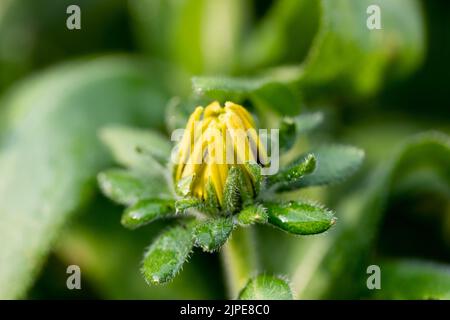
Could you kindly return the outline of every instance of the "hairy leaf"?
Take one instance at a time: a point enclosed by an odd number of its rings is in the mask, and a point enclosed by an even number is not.
[[[291,148],[300,136],[309,132],[315,129],[322,123],[323,119],[323,114],[320,112],[313,113],[303,114],[295,117],[285,117],[281,120],[280,127],[280,145],[283,149],[287,149]]]
[[[291,201],[286,203],[263,203],[264,206],[267,210],[270,223],[287,232],[300,235],[307,235],[321,233],[327,230],[336,222],[332,212],[319,205],[302,202]]]
[[[318,148],[311,151],[317,159],[316,169],[312,174],[308,175],[301,179],[286,186],[285,190],[291,190],[303,187],[322,185],[326,185],[342,181],[352,175],[360,166],[364,158],[364,153],[362,150],[355,147],[342,145],[327,145]],[[295,161],[294,163],[304,162],[305,156],[301,156],[299,160]]]
[[[171,150],[170,142],[162,135],[154,131],[115,125],[103,128],[100,132],[100,136],[102,140],[110,149],[115,159],[118,163],[127,167],[138,168],[144,170],[160,172],[161,168],[158,164],[165,165],[169,158]]]
[[[292,292],[290,287],[288,283],[282,278],[270,275],[262,274],[250,279],[244,289],[240,292],[239,297],[240,300],[292,300],[293,298]]]
[[[300,63],[305,57],[316,34],[320,19],[320,2],[307,0],[280,0],[273,3],[268,13],[256,27],[250,36],[248,41],[243,44],[243,59],[245,63],[244,67],[249,68],[253,68],[265,66],[270,66],[281,63],[287,64]]]
[[[205,251],[210,252],[218,250],[226,241],[229,237],[234,227],[234,225],[232,217],[220,217],[207,220],[197,225],[194,230],[193,235],[196,246],[201,247]]]
[[[355,191],[338,204],[336,211],[339,215],[339,227],[332,230],[327,238],[320,238],[303,246],[293,274],[293,286],[299,298],[325,298],[339,295],[343,297],[356,297],[368,293],[365,285],[367,277],[366,270],[360,265],[371,265],[372,249],[389,196],[395,187],[408,172],[413,172],[425,165],[449,182],[450,178],[448,169],[450,165],[450,138],[444,134],[433,132],[427,132],[410,137],[392,153],[384,162],[380,163],[366,181],[366,187]],[[311,256],[315,256],[314,260],[307,259]],[[300,252],[296,247],[295,252]]]
[[[148,249],[145,254],[141,271],[143,274],[146,281],[150,284],[160,284],[165,283],[173,279],[178,273],[187,259],[193,247],[192,232],[193,225],[190,224],[186,226],[183,225],[170,228],[161,233],[154,241]]]
[[[168,96],[160,78],[153,80],[151,74],[163,74],[161,66],[143,64],[126,58],[108,57],[75,62],[59,66],[19,83],[9,91],[0,103],[1,116],[0,145],[0,241],[2,245],[0,249],[0,297],[11,298],[22,296],[36,274],[53,241],[69,215],[85,204],[94,190],[95,174],[112,163],[111,158],[96,137],[100,128],[111,123],[118,123],[138,125],[154,125],[161,121],[163,107]]]
[[[183,213],[187,210],[191,208],[195,208],[200,206],[202,205],[200,200],[196,198],[183,198],[176,201],[175,204],[176,213]]]
[[[269,186],[273,186],[277,191],[281,191],[290,190],[296,187],[302,178],[311,173],[315,171],[316,165],[316,157],[312,154],[308,154],[303,161],[289,167],[281,171],[274,175],[268,177],[268,182]]]
[[[322,86],[330,83],[347,93],[370,94],[379,88],[386,75],[397,76],[407,73],[414,69],[422,59],[424,51],[425,36],[419,1],[407,0],[392,1],[388,0],[362,0],[358,1],[348,0],[321,0],[321,17],[318,31],[304,64],[304,72],[301,78],[304,85]],[[381,29],[370,30],[367,26],[367,21],[369,17],[366,10],[372,5],[378,5],[381,11]]]
[[[260,223],[262,224],[267,223],[268,219],[268,217],[267,210],[261,205],[259,205],[255,204],[257,205],[252,205],[245,207],[242,211],[237,214],[236,219],[237,223],[242,226],[248,226],[256,223]]]
[[[142,226],[152,222],[158,219],[174,216],[175,212],[174,200],[152,199],[144,199],[146,200],[141,200],[136,203],[128,208],[126,210],[122,216],[121,221],[122,225],[130,229],[134,229]]]
[[[140,200],[151,198],[169,198],[169,193],[167,185],[164,179],[158,176],[145,174],[139,171],[134,171],[122,169],[108,169],[98,174],[98,179],[99,185],[102,191],[106,196],[120,204],[129,205],[133,204]]]
[[[261,77],[249,78],[213,77],[194,77],[192,80],[193,89],[196,94],[221,101],[225,101],[229,100],[236,101],[242,101],[249,98],[261,112],[261,116],[264,116],[264,112],[268,112],[275,111],[277,116],[284,115],[294,115],[299,113],[300,109],[300,97],[297,90],[289,85],[290,77],[286,79],[278,79],[272,76],[259,76]]]

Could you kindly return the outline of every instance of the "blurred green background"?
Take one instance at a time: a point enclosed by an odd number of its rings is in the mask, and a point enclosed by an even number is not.
[[[442,0],[136,0],[1,0],[0,9],[0,297],[40,299],[54,298],[147,299],[214,299],[226,297],[223,272],[219,255],[206,255],[198,250],[173,283],[160,287],[147,286],[139,273],[142,250],[165,224],[159,223],[131,232],[120,225],[121,208],[107,201],[96,189],[95,174],[114,163],[97,137],[98,130],[107,124],[116,123],[164,130],[170,99],[175,95],[187,101],[198,91],[192,90],[191,76],[209,76],[192,84],[211,97],[218,93],[248,102],[246,93],[259,78],[282,82],[294,97],[259,92],[277,115],[319,110],[325,112],[326,120],[320,131],[304,142],[310,144],[334,141],[356,145],[366,151],[365,165],[351,180],[332,187],[307,189],[305,195],[322,201],[335,210],[339,221],[331,232],[314,237],[294,238],[264,227],[258,229],[258,245],[264,271],[287,275],[299,298],[375,298],[396,299],[450,298],[450,45],[450,2]],[[383,290],[369,291],[366,286],[366,267],[372,264],[381,265]],[[82,273],[82,290],[66,290],[66,267],[71,264],[80,265]],[[366,9],[372,3],[381,7],[382,30],[368,30]],[[66,8],[74,3],[81,8],[81,30],[68,30]],[[295,108],[284,108],[290,102]]]

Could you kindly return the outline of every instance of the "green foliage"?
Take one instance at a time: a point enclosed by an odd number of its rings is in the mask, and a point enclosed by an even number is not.
[[[233,213],[238,209],[241,203],[240,198],[240,189],[239,185],[240,169],[236,166],[232,166],[229,170],[225,185],[224,194],[224,207],[228,212]]]
[[[361,134],[377,117],[386,120],[388,109],[399,115],[394,130],[396,137],[432,127],[448,132],[447,114],[436,99],[444,81],[446,50],[440,47],[441,30],[448,30],[444,14],[434,15],[440,5],[412,0],[283,0],[275,1],[225,0],[181,0],[83,1],[83,28],[74,32],[65,28],[61,14],[72,1],[63,0],[54,6],[47,0],[37,5],[25,0],[5,0],[0,3],[0,93],[4,93],[0,105],[0,298],[23,298],[51,249],[64,264],[80,264],[88,282],[104,298],[192,298],[223,297],[219,282],[210,262],[189,267],[185,278],[198,284],[193,288],[186,279],[158,289],[136,286],[140,279],[133,272],[139,253],[151,234],[169,222],[172,226],[155,239],[145,254],[142,270],[147,283],[167,283],[177,275],[195,245],[207,251],[221,251],[230,298],[248,299],[339,298],[421,299],[449,299],[450,288],[447,256],[440,257],[442,264],[394,258],[385,261],[383,244],[393,235],[384,233],[383,216],[391,201],[398,212],[406,210],[402,200],[426,213],[422,219],[436,228],[423,234],[424,243],[442,240],[425,258],[449,248],[450,149],[448,135],[433,132],[413,137],[391,153],[395,139],[379,125],[369,134]],[[164,122],[168,133],[183,126],[195,106],[210,103],[212,99],[241,103],[255,114],[258,128],[279,128],[282,157],[280,172],[271,177],[262,176],[260,165],[247,163],[230,169],[226,184],[224,205],[220,207],[213,185],[208,181],[206,202],[192,197],[193,174],[172,186],[172,165],[168,165],[172,144],[162,132]],[[81,54],[132,50],[168,63],[145,63],[134,58],[92,57],[41,72],[7,89],[15,81],[58,61]],[[96,174],[100,190],[110,199],[125,206],[121,224],[131,230],[155,222],[133,233],[119,229],[114,206],[90,206]],[[370,264],[380,264],[382,271],[382,291],[367,291],[365,267]],[[369,30],[366,26],[369,4],[381,7],[382,30]],[[86,216],[103,218],[63,229],[72,213],[86,207]],[[264,274],[251,277],[261,271],[289,275],[294,293],[284,279]],[[360,168],[366,153],[369,158],[357,178],[336,187]],[[302,235],[325,232],[338,220],[337,226],[320,237],[289,237],[288,233]],[[333,137],[365,148],[323,143]],[[320,204],[298,200],[310,197],[335,209],[337,218]],[[422,61],[427,48],[425,65],[413,78],[404,80]],[[425,104],[418,102],[419,91],[430,95]],[[327,125],[317,106],[326,106]],[[257,224],[272,225],[287,232],[279,232],[274,228],[260,228]],[[416,112],[424,108],[429,111],[426,118]],[[125,168],[105,169],[114,162]],[[303,188],[329,185],[333,188]],[[412,128],[404,128],[409,120]]]
[[[245,170],[247,171],[251,178],[254,182],[254,192],[257,194],[261,193],[260,192],[262,187],[266,187],[263,184],[263,178],[261,174],[261,168],[258,164],[254,163],[247,162],[244,166],[245,166]]]
[[[302,187],[322,185],[326,185],[342,181],[354,173],[360,166],[364,158],[364,152],[356,147],[340,145],[330,145],[311,150],[317,160],[316,170],[312,173],[287,185],[282,189],[287,190],[291,190]],[[310,156],[309,154],[305,156],[301,156],[298,160],[294,161],[294,165],[306,161]]]
[[[278,113],[278,115],[293,115],[298,114],[301,99],[298,93],[289,83],[291,77],[287,75],[279,78],[264,76],[252,78],[209,77],[194,77],[192,80],[193,91],[200,96],[204,96],[221,101],[242,101],[245,99],[250,99],[258,110],[270,113]],[[265,115],[261,114],[262,118]]]
[[[450,268],[446,265],[442,265],[430,262],[402,260],[394,260],[382,264],[380,267],[382,271],[382,290],[376,290],[375,297],[382,299],[411,299],[434,300],[439,299],[450,300]]]
[[[367,295],[367,289],[364,284],[367,275],[361,266],[367,266],[371,264],[371,255],[386,205],[395,188],[407,174],[425,166],[444,178],[447,184],[450,180],[448,169],[450,165],[450,140],[447,135],[431,132],[417,135],[407,140],[395,150],[391,154],[385,161],[380,163],[367,180],[365,186],[355,191],[341,201],[336,210],[339,220],[339,227],[329,232],[329,237],[318,239],[314,242],[306,243],[302,248],[303,254],[295,257],[295,267],[293,271],[293,286],[299,298],[326,298],[338,295],[343,298],[349,298]],[[305,258],[314,252],[316,258],[311,262]],[[302,273],[309,268],[313,268],[308,277]]]
[[[94,190],[94,177],[99,170],[112,163],[110,158],[96,137],[98,128],[109,123],[140,124],[152,125],[162,118],[162,111],[167,95],[163,87],[149,76],[148,70],[158,71],[158,66],[142,64],[123,58],[103,58],[92,61],[81,61],[59,66],[26,80],[11,89],[1,101],[0,168],[2,200],[0,206],[0,238],[3,244],[0,249],[0,297],[7,298],[21,297],[30,285],[59,231],[71,213],[85,204]]]
[[[267,211],[262,205],[256,204],[257,205],[253,205],[245,207],[241,212],[239,212],[236,218],[238,224],[242,226],[248,226],[257,223],[264,224],[268,222],[268,216]]]
[[[336,222],[332,212],[319,205],[312,204],[304,202],[297,202],[291,201],[287,203],[264,203],[264,207],[267,208],[269,223],[283,230],[293,234],[302,235],[308,235],[321,233],[327,230]]]
[[[221,283],[217,281],[217,268],[220,262],[200,254],[194,255],[183,266],[183,272],[170,282],[160,286],[150,286],[144,281],[138,267],[142,261],[142,251],[148,244],[150,238],[155,238],[166,225],[165,221],[156,221],[144,228],[140,228],[131,232],[118,223],[121,208],[103,197],[98,196],[88,209],[71,221],[71,226],[64,231],[58,239],[58,243],[54,248],[53,259],[57,258],[63,265],[78,264],[82,272],[82,292],[88,291],[90,286],[95,287],[96,297],[107,299],[197,299],[224,298],[223,289]],[[63,277],[61,282],[57,281],[58,270],[46,267],[43,272],[49,275],[53,284],[61,287],[60,296],[67,292],[65,267],[60,269]],[[52,294],[56,297],[59,293],[48,293],[48,287],[43,287],[45,296]],[[34,288],[32,292],[32,297],[43,295]],[[77,259],[78,252],[83,252],[82,259]],[[45,286],[45,281],[39,280]]]
[[[186,196],[190,194],[191,190],[191,186],[195,178],[195,174],[193,174],[185,177],[179,180],[176,186],[177,193],[182,194],[180,195]]]
[[[324,116],[322,112],[313,112],[315,113],[311,113],[301,114],[291,119],[295,127],[297,135],[304,134],[309,132],[317,128],[323,122],[324,118]]]
[[[236,50],[247,20],[247,9],[249,4],[247,0],[221,0],[213,2],[206,0],[168,1],[162,0],[134,0],[129,2],[139,40],[146,51],[154,55],[170,60],[186,70],[193,73],[229,72],[233,70],[237,54]]]
[[[113,0],[106,2],[102,0],[78,1],[64,0],[56,2],[49,0],[43,0],[30,2],[29,0],[5,0],[0,2],[0,42],[2,46],[0,57],[0,92],[4,92],[8,86],[28,75],[35,70],[39,70],[52,64],[84,54],[105,50],[110,52],[112,48],[116,48],[122,44],[121,32],[119,22],[122,14],[126,9],[126,4],[121,0]],[[68,6],[78,3],[83,9],[82,28],[75,33],[65,27],[65,14]],[[111,37],[112,32],[115,36]]]
[[[127,167],[132,167],[139,168],[144,170],[159,164],[165,165],[166,159],[170,156],[171,146],[167,138],[158,133],[158,132],[122,126],[111,126],[103,128],[100,132],[100,136],[103,143],[108,146],[117,163]]]
[[[263,274],[250,279],[244,289],[240,292],[239,297],[240,300],[292,300],[293,298],[292,292],[290,287],[288,283],[283,279],[279,277]]]
[[[174,200],[150,199],[144,199],[146,200],[141,200],[126,209],[122,217],[121,221],[122,225],[128,228],[133,229],[137,228],[154,221],[159,219],[167,217],[174,216],[175,212]]]
[[[148,283],[157,284],[165,283],[172,280],[181,269],[183,264],[187,259],[191,251],[194,244],[192,238],[193,225],[182,225],[168,229],[160,234],[148,249],[145,254],[143,264],[141,270],[145,278]]]
[[[110,169],[99,173],[98,178],[99,185],[103,193],[113,200],[120,204],[129,205],[136,203],[138,201],[150,198],[160,197],[167,198],[168,194],[167,186],[164,180],[156,175],[151,175],[143,173],[139,171],[135,171],[120,169]]]
[[[421,60],[424,49],[424,40],[423,21],[420,15],[419,1],[402,0],[398,1],[380,0],[375,1],[369,0],[354,1],[350,0],[322,0],[320,25],[316,36],[304,64],[304,72],[300,80],[304,86],[313,86],[330,84],[342,90],[350,90],[357,94],[371,94],[379,88],[386,74],[393,76],[403,75],[411,71]],[[374,4],[380,6],[382,13],[382,29],[374,31],[366,28],[367,8]],[[393,69],[390,65],[395,62]]]
[[[193,233],[194,241],[195,245],[202,248],[205,252],[210,252],[218,250],[226,241],[230,235],[234,227],[233,219],[230,217],[221,217],[214,219],[210,219],[200,223],[196,226]]]
[[[197,208],[201,206],[201,201],[195,198],[184,198],[177,200],[175,203],[175,208],[177,213],[183,213],[187,210],[191,208]]]
[[[304,176],[310,174],[315,170],[316,166],[316,157],[312,154],[308,154],[302,161],[287,168],[268,178],[268,182],[270,186],[274,186],[274,189],[279,190],[277,191],[289,190],[293,188],[292,185],[296,185]]]
[[[296,140],[303,135],[309,133],[318,127],[323,121],[323,113],[319,112],[309,113],[301,114],[295,117],[284,117],[280,124],[280,146],[285,149],[291,148]]]

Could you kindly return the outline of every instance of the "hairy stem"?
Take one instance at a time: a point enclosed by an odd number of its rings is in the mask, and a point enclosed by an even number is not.
[[[222,257],[227,283],[228,294],[230,299],[236,299],[239,293],[247,283],[251,276],[255,275],[258,268],[256,246],[254,240],[254,231],[252,227],[247,228],[239,228],[233,231],[232,235],[222,249]]]

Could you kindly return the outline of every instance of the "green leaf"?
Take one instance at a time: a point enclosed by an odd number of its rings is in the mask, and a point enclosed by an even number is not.
[[[118,203],[126,205],[130,205],[134,204],[140,200],[151,198],[166,198],[170,197],[167,184],[163,178],[157,176],[145,174],[141,172],[122,169],[109,169],[98,174],[98,183],[103,193],[108,197]]]
[[[399,299],[404,300],[419,299],[423,300],[436,299],[450,300],[450,265],[437,264],[432,262],[408,260],[391,260],[380,265],[381,275],[381,290],[375,290],[374,297],[382,299]]]
[[[162,170],[158,164],[165,165],[169,159],[171,150],[170,142],[162,135],[154,131],[115,125],[107,127],[101,129],[100,136],[103,142],[108,146],[117,162],[122,165],[128,167],[151,171]]]
[[[162,121],[162,111],[168,96],[160,78],[152,79],[149,75],[164,74],[162,66],[141,63],[124,57],[108,57],[75,62],[50,69],[18,84],[9,91],[0,103],[0,177],[1,200],[0,205],[0,261],[8,261],[0,267],[0,297],[7,298],[21,297],[37,273],[53,241],[68,217],[86,203],[95,190],[95,174],[113,162],[97,138],[99,128],[111,123],[152,126]]]
[[[278,115],[294,115],[299,113],[300,109],[300,97],[297,90],[289,85],[289,77],[285,82],[272,76],[261,76],[256,78],[206,77],[192,77],[192,83],[193,89],[196,94],[200,96],[205,96],[222,102],[231,100],[237,102],[250,99],[260,111],[263,117],[265,112],[275,111]]]
[[[295,124],[295,128],[297,136],[303,134],[307,133],[315,129],[320,125],[322,124],[323,120],[324,117],[322,112],[315,112],[313,113],[305,113],[293,118],[293,123]]]
[[[304,59],[310,47],[317,30],[320,19],[320,2],[307,0],[280,0],[273,3],[267,14],[263,18],[259,25],[255,27],[248,40],[243,43],[243,66],[247,68],[255,68],[282,64],[299,63]]]
[[[261,205],[253,205],[245,207],[241,212],[237,213],[236,219],[237,223],[242,226],[248,226],[257,223],[263,224],[267,223],[268,219],[268,217],[267,210]]]
[[[136,203],[128,208],[126,210],[122,216],[121,221],[122,225],[130,229],[135,229],[159,219],[175,216],[175,211],[174,200],[152,199],[144,199],[146,200],[141,200]]]
[[[316,166],[316,157],[312,154],[308,154],[303,161],[299,163],[281,171],[274,175],[268,177],[268,182],[269,186],[273,186],[277,191],[282,191],[291,190],[296,187],[297,183],[306,175],[311,174],[315,170]]]
[[[131,0],[129,4],[139,42],[150,55],[166,59],[194,74],[223,73],[228,73],[233,70],[239,46],[239,41],[249,18],[249,2],[245,0],[221,0],[217,1],[197,0],[169,1],[163,0]]]
[[[223,100],[228,100],[238,101],[243,99],[251,93],[261,89],[265,85],[269,84],[270,80],[263,78],[244,78],[220,77],[205,76],[201,77],[192,77],[192,87],[195,93],[201,96],[205,95],[212,99]]]
[[[58,238],[58,242],[54,249],[55,254],[50,261],[58,259],[61,271],[65,272],[64,266],[75,264],[79,266],[82,272],[82,291],[90,287],[95,287],[95,296],[104,299],[218,299],[224,296],[217,282],[217,274],[211,273],[210,256],[199,254],[194,255],[183,265],[182,273],[178,274],[173,281],[162,286],[148,286],[138,269],[143,257],[143,248],[148,247],[150,239],[155,238],[166,225],[166,221],[156,221],[145,228],[137,229],[131,232],[118,223],[116,218],[121,212],[122,208],[101,197],[96,197],[94,202],[87,207],[82,214],[77,216]],[[54,283],[55,269],[50,267],[43,270],[43,275],[48,277],[61,291],[52,290],[55,297],[59,293],[64,295],[67,288],[64,280],[59,285]],[[26,298],[34,298],[33,291]],[[74,256],[74,252],[81,252],[84,254]],[[44,296],[48,296],[48,292],[44,291]],[[49,287],[44,286],[43,290]],[[196,286],[191,285],[196,282]]]
[[[193,235],[196,246],[201,247],[204,251],[209,252],[219,250],[229,237],[234,227],[234,225],[232,217],[219,217],[217,218],[209,219],[197,225],[194,230]]]
[[[419,1],[405,0],[392,1],[388,0],[362,0],[358,1],[348,0],[320,0],[321,14],[319,29],[304,64],[304,73],[301,78],[304,86],[323,86],[331,83],[347,93],[370,94],[377,90],[384,80],[386,75],[399,76],[408,73],[416,67],[423,57],[425,40],[424,25]],[[366,27],[368,16],[366,12],[369,5],[378,5],[381,10],[382,30],[371,30]]]
[[[335,228],[328,233],[328,237],[320,238],[306,244],[300,248],[294,247],[292,252],[302,253],[294,258],[296,267],[292,272],[293,286],[300,299],[313,299],[335,297],[355,298],[367,294],[366,280],[367,278],[366,269],[360,267],[373,264],[373,248],[388,200],[394,189],[408,173],[416,171],[420,168],[427,167],[447,181],[450,181],[450,175],[448,169],[450,165],[450,136],[436,132],[427,132],[410,137],[396,149],[390,151],[383,162],[379,163],[362,186],[338,203],[336,210],[339,217],[339,228]],[[307,258],[312,255],[316,258],[313,262]]]
[[[111,0],[108,5],[104,5],[103,0],[94,0],[84,3],[66,0],[55,2],[51,0],[42,0],[38,3],[25,0],[1,0],[0,5],[0,41],[3,50],[0,56],[0,92],[18,79],[22,78],[36,70],[71,57],[83,55],[89,52],[101,52],[108,48],[117,48],[126,38],[125,34],[118,33],[111,39],[111,30],[117,30],[117,21],[126,9],[126,3],[121,0]],[[77,30],[75,37],[84,41],[73,41],[73,31],[65,27],[65,20],[61,20],[60,12],[66,13],[67,7],[72,4],[79,4],[83,11],[82,28]],[[54,27],[64,22],[63,27],[58,30]]]
[[[319,205],[302,202],[291,201],[286,203],[263,203],[264,207],[267,208],[269,223],[287,232],[300,235],[308,235],[322,233],[329,229],[336,221],[332,212]]]
[[[291,289],[287,281],[279,277],[270,275],[262,274],[250,279],[244,289],[240,292],[239,297],[240,300],[293,300],[293,295]]]
[[[176,201],[175,204],[176,213],[183,213],[187,210],[191,208],[196,208],[202,205],[201,201],[199,199],[195,198],[183,198]]]
[[[141,271],[148,284],[162,284],[172,280],[178,273],[181,269],[183,264],[188,258],[193,246],[192,233],[192,225],[171,227],[160,234],[154,241],[145,253]]]
[[[195,97],[191,97],[186,99],[183,99],[177,96],[172,98],[168,103],[166,107],[165,118],[165,123],[167,132],[171,133],[176,130],[181,128],[185,128],[187,122],[192,111],[195,110],[196,106],[202,105],[206,105],[210,103],[210,101],[204,101],[201,99],[195,99]]]
[[[280,127],[280,145],[284,150],[291,148],[300,136],[306,134],[315,129],[323,122],[323,113],[319,112],[314,113],[304,114],[294,117],[284,117],[281,122]]]
[[[273,110],[282,115],[295,115],[300,112],[301,98],[298,90],[296,90],[285,84],[278,82],[270,82],[251,92],[249,97],[259,110],[263,111],[266,110]]]
[[[342,181],[355,173],[362,163],[364,158],[364,153],[362,150],[355,147],[342,145],[326,145],[312,150],[311,152],[316,157],[317,161],[316,169],[313,173],[302,178],[297,181],[290,184],[284,189],[291,190],[303,187],[323,185],[326,185]],[[305,156],[301,156],[299,160],[295,161],[294,163],[304,162]]]

